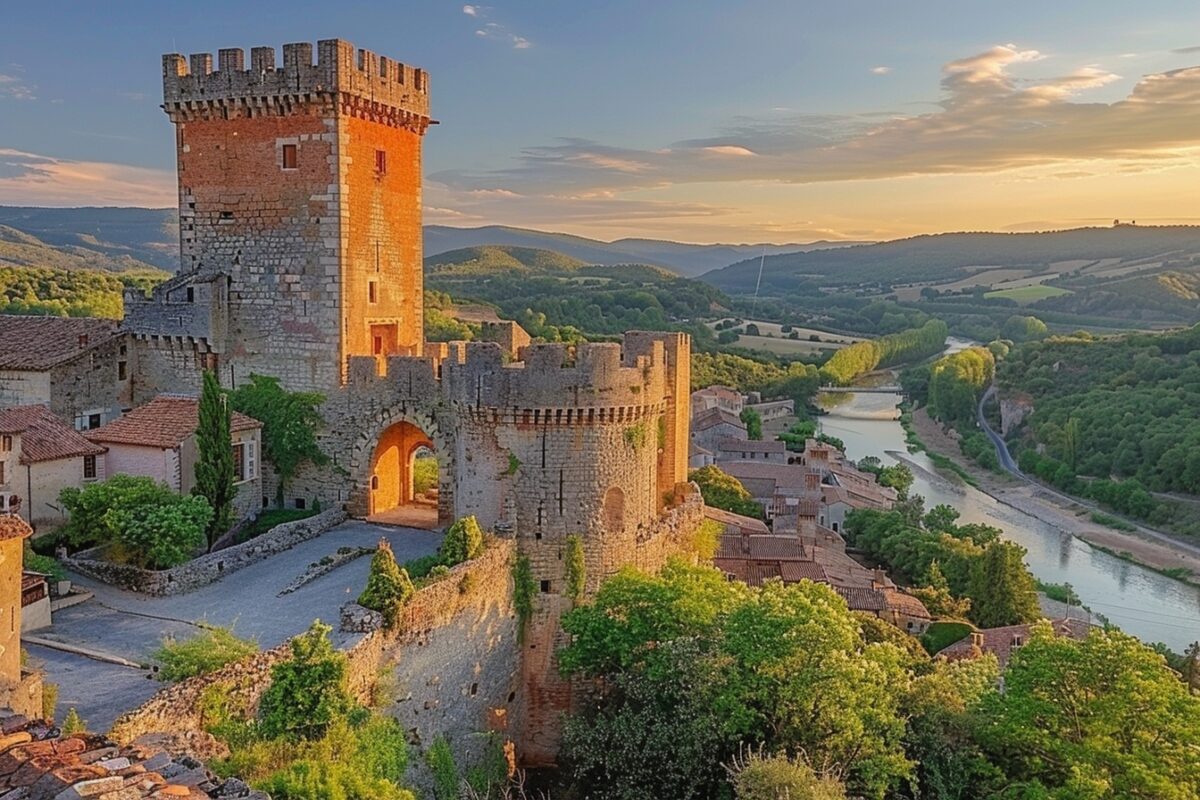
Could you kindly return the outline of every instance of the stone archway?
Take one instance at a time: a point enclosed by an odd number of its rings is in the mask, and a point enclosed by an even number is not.
[[[353,487],[347,509],[351,516],[408,525],[434,527],[448,524],[453,521],[453,451],[451,442],[442,435],[440,427],[432,415],[406,408],[398,408],[380,412],[356,439],[351,459],[351,478]],[[414,460],[419,452],[430,450],[436,458],[438,470],[436,506],[427,498],[415,498],[413,488]],[[404,513],[406,509],[425,513]]]

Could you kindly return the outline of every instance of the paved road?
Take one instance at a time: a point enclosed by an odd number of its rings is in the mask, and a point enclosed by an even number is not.
[[[344,546],[370,547],[386,536],[400,562],[435,552],[442,535],[430,531],[374,525],[353,520],[295,548],[238,571],[220,581],[187,594],[157,599],[118,589],[78,575],[72,580],[94,592],[96,598],[55,614],[53,627],[36,633],[43,638],[100,651],[146,665],[164,637],[185,638],[197,632],[196,622],[232,626],[238,635],[257,639],[264,649],[275,646],[307,628],[316,617],[336,626],[340,605],[356,597],[365,585],[370,558],[362,557],[281,598],[278,592],[307,570],[308,565]],[[106,730],[116,716],[148,699],[162,685],[146,678],[149,673],[32,645],[29,654],[45,668],[47,681],[61,685],[60,710],[76,707],[94,730]]]
[[[1029,484],[1038,490],[1057,497],[1065,502],[1081,506],[1091,511],[1117,518],[1134,527],[1141,534],[1169,545],[1175,548],[1200,556],[1200,547],[1149,527],[1135,520],[1102,508],[1096,504],[1061,492],[1027,475],[1021,471],[1012,457],[1003,438],[990,427],[983,410],[986,403],[996,390],[994,383],[982,395],[976,409],[977,424],[989,438],[993,444],[1002,467],[1015,477]]]

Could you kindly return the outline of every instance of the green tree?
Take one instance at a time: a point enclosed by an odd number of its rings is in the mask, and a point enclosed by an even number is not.
[[[972,599],[971,620],[983,628],[997,627],[1033,621],[1041,617],[1036,590],[1036,584],[1024,564],[1025,549],[1013,542],[994,541],[987,546],[982,557],[973,565],[969,593]]]
[[[977,735],[993,759],[1005,768],[1010,780],[1041,788],[1042,796],[1065,800],[1077,798],[1160,798],[1164,800],[1194,800],[1200,793],[1200,756],[1195,748],[1200,739],[1200,702],[1164,664],[1163,657],[1133,638],[1114,630],[1094,630],[1082,641],[1056,636],[1048,624],[1042,623],[1035,627],[1029,641],[1014,654],[1005,674],[1004,692],[987,695],[983,700]]]
[[[387,539],[381,539],[371,562],[366,587],[356,601],[362,606],[380,612],[388,628],[394,627],[398,620],[400,610],[414,593],[414,587],[406,570],[397,564]]]
[[[70,736],[74,734],[87,732],[87,721],[82,719],[75,708],[71,707],[61,726],[61,731],[63,736]]]
[[[474,516],[467,516],[454,522],[447,531],[439,548],[439,556],[443,564],[451,566],[476,558],[482,551],[484,542],[482,530]]]
[[[924,527],[928,530],[941,533],[951,533],[955,528],[955,523],[960,516],[959,512],[951,506],[944,504],[939,504],[925,514],[923,521]]]
[[[101,482],[88,484],[81,488],[67,487],[61,491],[59,498],[68,513],[68,519],[62,530],[64,537],[73,547],[84,547],[114,541],[120,533],[114,523],[119,514],[148,506],[156,506],[174,502],[179,496],[165,484],[148,477],[132,476],[120,474]]]
[[[319,408],[324,401],[324,396],[314,392],[294,392],[285,390],[276,378],[253,374],[248,381],[229,394],[229,401],[233,409],[263,423],[262,436],[263,456],[272,466],[278,476],[276,500],[281,503],[286,488],[304,463],[322,465],[329,461],[317,444],[316,433],[322,424]]]
[[[581,535],[571,535],[566,538],[566,551],[564,557],[566,575],[565,580],[566,590],[565,594],[575,603],[583,601],[586,579],[586,566]]]
[[[896,464],[881,468],[877,481],[883,486],[892,488],[896,490],[898,498],[902,500],[908,497],[908,492],[914,481],[914,476],[910,468],[904,464]]]
[[[221,392],[215,373],[205,370],[198,412],[199,422],[196,433],[197,453],[194,494],[206,499],[213,512],[206,528],[207,541],[210,548],[222,534],[228,530],[233,521],[233,504],[236,494],[230,421],[230,410],[226,399]]]
[[[132,562],[151,569],[168,569],[186,562],[207,544],[205,532],[210,528],[213,511],[203,496],[173,496],[166,502],[110,511],[106,522],[115,530],[115,541],[120,544],[123,557]]]
[[[761,416],[757,410],[748,407],[743,409],[740,415],[740,420],[746,425],[747,431],[748,440],[762,440],[762,421]]]
[[[756,518],[763,518],[763,509],[737,479],[729,475],[713,464],[690,472],[688,478],[699,486],[705,503],[714,507]]]
[[[1072,474],[1076,473],[1080,446],[1080,436],[1079,421],[1077,417],[1071,416],[1062,428],[1062,446],[1067,465],[1069,466]]]
[[[334,649],[329,639],[332,628],[316,619],[306,632],[290,641],[291,658],[272,667],[270,685],[263,694],[259,709],[262,732],[270,738],[319,739],[330,726],[351,704],[347,688],[347,657]]]

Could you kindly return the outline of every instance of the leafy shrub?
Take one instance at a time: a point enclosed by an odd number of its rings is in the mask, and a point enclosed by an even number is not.
[[[69,736],[73,734],[87,732],[87,722],[81,718],[75,708],[71,708],[68,713],[61,726],[61,731],[63,736]]]
[[[532,616],[534,595],[537,588],[532,573],[530,561],[527,556],[517,556],[512,567],[512,575],[514,587],[514,606],[518,619],[518,640],[523,642],[528,622]]]
[[[35,553],[29,540],[25,540],[23,551],[23,568],[26,570],[46,574],[51,581],[60,581],[66,579],[66,572],[56,558]]]
[[[414,592],[413,584],[407,573],[398,566],[391,549],[386,540],[381,540],[371,562],[367,585],[358,599],[358,604],[381,613],[387,626],[392,628],[396,623],[401,607],[407,602]]]
[[[42,709],[42,718],[48,720],[54,720],[56,712],[59,689],[57,684],[47,682],[43,684]]]
[[[116,475],[106,481],[90,484],[82,488],[67,487],[60,494],[60,500],[70,516],[62,531],[65,539],[71,546],[80,548],[114,540],[117,532],[111,524],[111,513],[146,506],[171,503],[178,496],[164,483],[157,482],[150,478],[125,475]]]
[[[745,758],[737,760],[730,770],[736,800],[842,800],[846,797],[844,787],[837,779],[818,776],[809,765],[798,759],[792,759],[784,755],[765,755],[754,753]]]
[[[736,478],[727,474],[714,464],[690,472],[688,478],[698,484],[705,503],[724,510],[760,519],[763,517],[763,509]]]
[[[483,548],[483,535],[475,516],[468,516],[458,520],[448,529],[439,548],[438,554],[441,563],[451,566],[473,559],[481,553]]]
[[[261,727],[267,738],[313,739],[320,738],[334,721],[351,706],[346,684],[347,670],[346,656],[334,649],[329,639],[331,627],[316,620],[305,633],[294,638],[291,643],[292,658],[275,665],[271,672],[271,684],[263,694],[260,704]]]
[[[413,464],[413,492],[417,495],[422,495],[438,486],[439,472],[437,459],[433,456],[422,456],[414,459]]]
[[[116,540],[126,555],[134,562],[151,569],[167,569],[184,563],[206,544],[206,529],[213,517],[213,510],[203,496],[173,496],[172,502],[114,510],[108,515],[110,523],[115,530]]]
[[[564,557],[566,572],[566,595],[574,602],[578,603],[583,600],[586,578],[586,567],[581,537],[577,535],[571,535],[566,538],[566,552]]]
[[[153,654],[153,658],[161,663],[162,667],[158,674],[160,680],[177,681],[212,672],[226,665],[257,652],[259,648],[255,641],[237,638],[229,627],[212,627],[189,639],[180,641],[170,637],[163,639],[161,647]]]
[[[434,797],[438,800],[459,800],[461,780],[458,767],[448,743],[444,737],[439,736],[431,744],[425,754],[425,760],[432,774],[434,787]]]
[[[705,519],[698,527],[693,536],[693,546],[700,561],[711,561],[716,554],[721,536],[724,530],[724,526],[715,520]]]

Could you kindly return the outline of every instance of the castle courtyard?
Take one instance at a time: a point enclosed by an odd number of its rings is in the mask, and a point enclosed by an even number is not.
[[[271,648],[306,629],[317,618],[335,626],[334,638],[348,635],[336,631],[340,605],[355,599],[366,584],[370,557],[360,557],[281,597],[278,593],[308,570],[309,565],[336,553],[339,547],[373,547],[385,537],[400,563],[434,553],[442,537],[438,532],[373,524],[351,520],[291,549],[243,569],[235,575],[186,594],[167,597],[150,597],[119,589],[85,577],[72,576],[75,583],[95,593],[93,600],[55,613],[53,627],[33,634],[33,639],[54,641],[74,651],[91,651],[145,665],[166,635],[185,639],[198,633],[197,623],[232,627],[239,637],[256,639],[262,649]],[[141,704],[164,686],[144,670],[92,658],[77,652],[63,652],[25,639],[32,661],[42,663],[47,680],[62,687],[58,705],[63,712],[73,707],[96,730],[106,730],[120,714]]]

